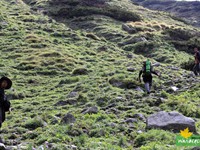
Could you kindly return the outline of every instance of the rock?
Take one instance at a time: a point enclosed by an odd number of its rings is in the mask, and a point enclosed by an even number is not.
[[[94,106],[95,107],[90,107],[89,109],[85,110],[81,113],[86,114],[88,113],[89,114],[94,114],[98,113],[98,107]]]
[[[160,65],[160,63],[158,62],[155,63],[151,65],[155,67],[161,66]]]
[[[140,130],[137,131],[138,134],[142,134],[144,132]]]
[[[128,66],[127,71],[133,72],[137,69],[130,67],[129,67]]]
[[[66,145],[66,148],[70,150],[77,150],[78,149],[77,146],[73,145]]]
[[[192,118],[186,117],[183,115],[179,113],[174,111],[172,112],[168,112],[160,111],[160,112],[153,114],[147,118],[147,129],[157,128],[167,130],[171,130],[175,132],[180,132],[180,130],[185,130],[183,129],[189,128],[189,131],[196,133],[195,122]]]
[[[172,86],[170,87],[175,93],[178,89],[180,89],[175,86]]]
[[[77,102],[78,101],[74,99],[71,99],[63,101],[59,101],[55,104],[54,105],[54,106],[58,106],[71,105],[75,105]]]
[[[190,150],[200,150],[200,147],[195,147]]]
[[[146,122],[146,119],[143,114],[139,113],[135,114],[132,116],[135,118],[137,118],[145,122]]]
[[[117,127],[117,124],[115,123],[112,123],[108,124],[108,125],[113,128]]]
[[[71,114],[69,113],[67,114],[62,118],[61,123],[68,124],[76,122],[76,120],[74,116]]]
[[[6,150],[6,148],[4,144],[2,143],[0,143],[0,150]]]
[[[4,143],[3,139],[0,137],[0,143]]]
[[[139,42],[147,42],[147,39],[144,37],[134,37],[132,38],[127,40],[121,43],[119,43],[119,46],[123,46],[131,44],[135,44]]]
[[[129,118],[123,121],[126,123],[133,123],[137,122],[137,119],[133,118]]]
[[[108,48],[106,46],[102,46],[98,48],[99,53],[100,52],[105,51],[107,51]]]
[[[60,118],[56,116],[53,116],[52,120],[51,118],[51,124],[55,124],[59,123],[59,120]]]
[[[143,42],[147,42],[147,39],[144,37],[135,37],[131,39],[132,43],[134,40],[134,43]]]
[[[132,34],[137,33],[137,29],[133,27],[131,27],[126,24],[122,24],[122,28],[123,30],[129,32],[127,33]]]
[[[144,89],[143,91],[142,88],[138,87],[134,90],[144,93]]]
[[[166,99],[161,97],[161,98],[158,99],[162,102],[160,103],[163,103],[167,101],[167,99]]]
[[[71,145],[72,150],[77,150],[77,146],[73,145]]]
[[[127,54],[127,58],[131,59],[135,57],[134,56],[133,54]]]
[[[112,86],[120,88],[128,88],[126,89],[136,88],[136,87],[135,83],[131,81],[125,80],[115,79],[113,78],[109,80],[109,82]]]
[[[88,74],[88,70],[85,68],[77,68],[73,70],[72,74],[75,75],[84,75]]]
[[[79,93],[74,91],[73,91],[69,93],[67,97],[68,98],[72,98],[80,96],[79,95]]]

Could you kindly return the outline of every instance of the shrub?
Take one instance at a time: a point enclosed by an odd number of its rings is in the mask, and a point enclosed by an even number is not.
[[[192,71],[194,65],[194,61],[195,60],[191,59],[190,60],[181,64],[181,68],[191,71]]]
[[[29,120],[28,120],[25,122],[24,127],[29,129],[33,130],[39,127],[43,127],[44,126],[44,122],[41,118],[37,117],[34,118]]]
[[[163,144],[174,144],[175,142],[174,140],[175,136],[174,134],[169,132],[170,131],[154,130],[150,130],[150,131],[143,133],[139,135],[135,138],[135,142],[134,142],[136,147],[144,146],[149,144],[150,143],[155,142],[153,141],[158,141]]]

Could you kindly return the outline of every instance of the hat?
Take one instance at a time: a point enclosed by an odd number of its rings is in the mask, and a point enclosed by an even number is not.
[[[11,88],[12,84],[12,81],[8,78],[4,76],[4,78],[3,76],[0,80],[0,83],[4,81],[4,80],[7,81],[7,87],[4,89],[8,89]]]

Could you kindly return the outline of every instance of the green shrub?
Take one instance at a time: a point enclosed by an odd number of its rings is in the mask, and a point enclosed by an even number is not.
[[[136,137],[134,142],[136,147],[144,146],[149,144],[155,141],[158,141],[158,143],[167,144],[171,144],[172,146],[175,142],[175,135],[172,133],[168,131],[158,130],[148,130],[150,131],[140,134]]]
[[[37,117],[35,117],[35,118],[27,120],[24,125],[24,127],[29,129],[33,130],[39,127],[43,127],[44,126],[44,122],[41,118]]]

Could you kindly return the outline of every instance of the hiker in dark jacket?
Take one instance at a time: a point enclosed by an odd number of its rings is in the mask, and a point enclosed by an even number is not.
[[[199,53],[198,48],[194,48],[195,56],[194,54],[195,60],[195,64],[193,68],[193,71],[196,76],[198,76],[200,69],[200,51]]]
[[[4,90],[7,89],[11,88],[12,84],[12,82],[9,78],[5,77],[2,77],[0,80],[0,128],[2,124],[5,120],[5,112],[8,111],[9,111],[10,106],[10,102],[6,100],[5,95],[5,94]]]
[[[145,88],[147,92],[147,94],[150,94],[150,92],[152,84],[152,73],[158,76],[161,76],[159,75],[154,70],[153,72],[153,67],[151,66],[151,62],[148,60],[144,62],[143,65],[142,69],[139,73],[139,80],[141,83],[141,75],[142,75],[144,83],[145,83]]]

